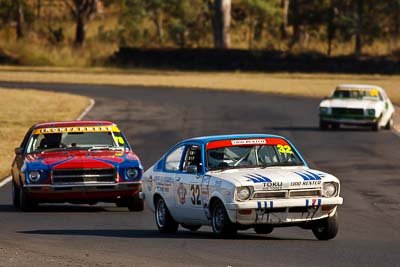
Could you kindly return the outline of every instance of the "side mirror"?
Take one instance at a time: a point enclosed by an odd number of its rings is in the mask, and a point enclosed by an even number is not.
[[[198,172],[197,168],[198,167],[194,165],[190,165],[186,167],[186,172],[189,173],[194,174]]]
[[[15,154],[17,155],[21,155],[23,151],[23,148],[19,147],[15,148]]]

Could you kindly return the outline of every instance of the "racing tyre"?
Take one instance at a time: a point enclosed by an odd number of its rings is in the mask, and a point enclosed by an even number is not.
[[[37,203],[29,197],[25,190],[24,191],[22,187],[19,187],[19,206],[20,210],[25,211],[32,211],[37,205]]]
[[[156,223],[158,228],[161,233],[174,233],[178,230],[179,225],[172,217],[163,198],[160,197],[156,199],[155,211],[155,215]]]
[[[116,207],[126,207],[128,206],[128,202],[126,198],[118,198],[115,203],[116,205]]]
[[[333,130],[338,130],[340,128],[340,124],[338,123],[332,123],[331,126]]]
[[[264,225],[260,224],[261,225],[254,225],[254,229],[257,234],[269,234],[273,231],[273,227],[272,227],[268,225]]]
[[[377,121],[377,122],[373,124],[372,129],[374,131],[379,131],[380,129],[379,121]]]
[[[337,235],[338,231],[337,213],[334,216],[319,220],[312,225],[312,230],[315,237],[319,240],[328,240],[332,239]]]
[[[390,118],[385,126],[386,131],[387,130],[391,130],[393,126],[393,118]]]
[[[326,122],[322,120],[320,120],[319,125],[319,129],[322,130],[328,130],[328,128],[329,124]]]
[[[375,131],[379,131],[381,129],[380,125],[381,117],[379,117],[376,122],[372,125],[372,130]]]
[[[127,208],[128,206],[129,211],[135,212],[139,212],[144,210],[144,200],[143,200],[139,198],[139,194],[135,194],[135,195],[128,199],[127,204]]]
[[[213,232],[216,236],[221,237],[225,237],[232,236],[236,235],[238,229],[237,228],[230,220],[225,208],[223,204],[219,201],[214,205],[214,206],[212,210],[212,226]]]
[[[18,209],[20,208],[19,197],[20,199],[19,193],[19,189],[17,185],[15,183],[13,179],[12,184],[12,198],[13,206]]]
[[[193,225],[181,224],[182,227],[191,231],[197,231],[200,227],[201,229],[201,225]]]

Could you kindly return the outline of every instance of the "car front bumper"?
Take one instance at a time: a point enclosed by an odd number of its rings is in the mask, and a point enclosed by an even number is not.
[[[226,204],[226,208],[230,218],[233,222],[245,225],[263,224],[284,225],[282,224],[300,223],[324,218],[329,216],[335,212],[338,205],[343,204],[343,198],[339,197],[334,197],[330,198],[309,198],[287,199],[255,200]]]
[[[30,197],[39,201],[51,200],[55,202],[58,200],[64,202],[70,200],[82,200],[86,199],[102,201],[106,201],[131,196],[137,194],[141,189],[141,182],[123,182],[119,183],[81,183],[57,185],[39,184],[31,185],[24,185],[24,188]]]
[[[330,123],[334,123],[352,125],[372,125],[377,122],[377,118],[375,117],[362,116],[358,117],[348,117],[334,116],[324,115],[320,115],[320,118],[321,122]]]

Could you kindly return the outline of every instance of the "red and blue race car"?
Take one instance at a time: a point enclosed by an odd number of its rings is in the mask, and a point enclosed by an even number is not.
[[[39,124],[32,126],[26,134],[20,146],[15,149],[15,158],[12,164],[12,189],[13,203],[16,208],[26,211],[36,207],[38,203],[58,203],[67,202],[75,204],[95,204],[99,202],[113,202],[119,207],[128,207],[130,211],[143,211],[143,201],[138,196],[141,189],[141,180],[143,169],[139,158],[133,151],[126,138],[115,123],[104,121],[70,121]]]

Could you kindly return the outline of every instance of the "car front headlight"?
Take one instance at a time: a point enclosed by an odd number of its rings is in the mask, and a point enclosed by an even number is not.
[[[329,108],[327,107],[320,107],[319,110],[320,114],[328,114],[329,112]]]
[[[126,171],[126,175],[128,179],[136,179],[139,175],[139,170],[136,168],[128,168]]]
[[[375,116],[375,109],[367,109],[367,114],[370,116]]]
[[[323,184],[322,193],[323,196],[326,197],[332,197],[336,195],[337,191],[337,184],[332,182],[328,182]]]
[[[28,176],[30,181],[35,182],[37,182],[40,178],[41,176],[40,171],[34,170],[35,171],[31,171]]]
[[[236,194],[238,199],[242,201],[249,199],[251,195],[252,189],[253,188],[249,187],[243,186],[245,187],[238,187],[236,190]]]

